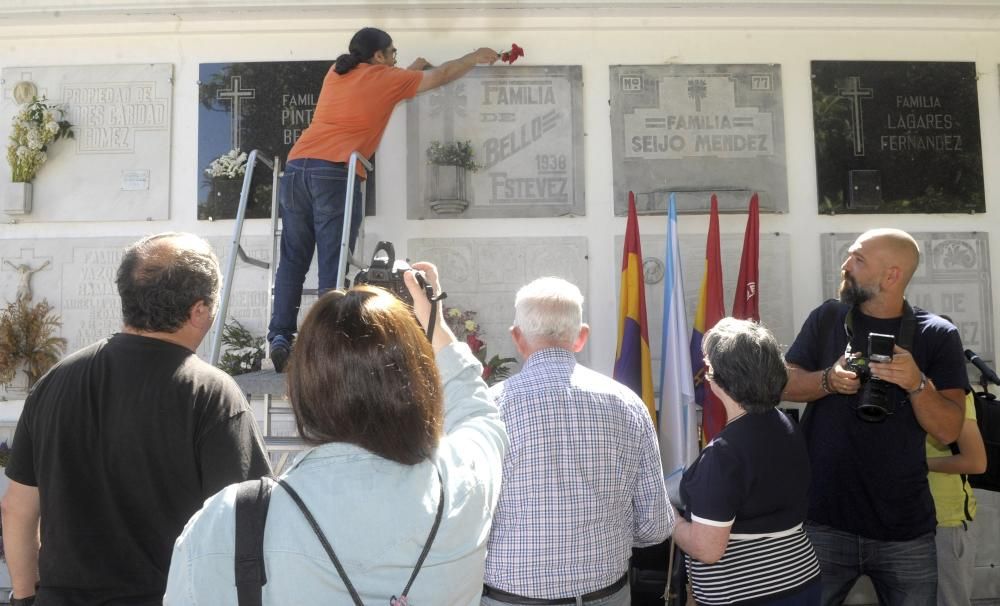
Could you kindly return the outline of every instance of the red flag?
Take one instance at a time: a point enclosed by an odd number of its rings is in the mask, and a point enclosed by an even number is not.
[[[759,285],[759,207],[758,193],[754,193],[751,198],[749,208],[741,261],[732,311],[732,317],[760,322],[758,289]]]
[[[705,368],[702,361],[701,342],[704,334],[726,315],[723,299],[723,285],[718,207],[717,196],[713,194],[711,198],[711,208],[706,250],[706,268],[702,283],[699,305],[696,313],[694,329],[692,333],[691,348],[692,366],[695,372],[696,398],[702,406],[702,430],[704,443],[708,443],[726,424],[726,413],[723,405],[713,394],[703,380]]]

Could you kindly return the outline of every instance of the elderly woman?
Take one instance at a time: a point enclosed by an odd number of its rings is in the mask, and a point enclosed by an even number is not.
[[[291,359],[288,377],[289,393],[301,437],[314,447],[300,455],[282,479],[297,492],[318,523],[316,533],[284,487],[274,486],[264,532],[264,604],[403,604],[479,604],[491,518],[498,498],[502,460],[508,443],[505,429],[480,377],[482,367],[464,343],[457,343],[438,309],[431,343],[413,316],[426,328],[432,307],[410,271],[404,279],[415,301],[413,310],[384,290],[364,286],[326,294],[310,309]],[[234,504],[238,486],[230,486],[207,501],[202,510],[194,515],[175,544],[164,604],[237,604],[234,576]],[[438,291],[437,272],[432,265],[415,264]],[[322,545],[318,534],[324,534],[342,571]]]
[[[684,472],[679,492],[687,510],[674,529],[675,542],[685,551],[695,599],[698,604],[742,604],[794,605],[820,604],[819,564],[802,524],[805,518],[810,474],[805,442],[795,426],[777,407],[788,377],[776,339],[764,326],[748,321],[724,318],[704,336],[702,346],[711,390],[723,403],[729,420],[721,432],[704,448],[695,462]]]

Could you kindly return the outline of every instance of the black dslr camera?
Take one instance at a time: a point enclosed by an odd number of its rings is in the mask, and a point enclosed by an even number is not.
[[[846,363],[848,370],[855,372],[861,384],[860,401],[855,409],[857,415],[861,420],[873,423],[882,422],[892,413],[889,395],[889,391],[892,385],[872,376],[868,361],[883,362],[891,361],[895,342],[894,336],[876,333],[869,334],[867,356],[859,355],[847,358]]]
[[[403,274],[411,268],[405,260],[396,260],[393,243],[380,240],[376,247],[369,267],[359,271],[354,280],[355,284],[367,284],[385,289],[405,303],[412,306],[413,300],[411,295],[403,280]]]
[[[413,299],[403,280],[404,273],[412,268],[406,261],[395,259],[394,247],[391,242],[381,241],[376,246],[370,266],[358,272],[354,280],[355,284],[366,284],[383,288],[391,293],[398,299],[412,308],[413,304]],[[441,299],[446,297],[445,293],[434,294],[432,285],[428,283],[422,271],[415,271],[414,275],[418,285],[431,304],[431,310],[425,334],[431,341]]]

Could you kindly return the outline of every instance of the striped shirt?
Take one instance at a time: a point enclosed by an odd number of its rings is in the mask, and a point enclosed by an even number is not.
[[[510,437],[510,447],[504,459],[501,493],[488,546],[485,583],[498,589],[531,598],[552,599],[582,595],[611,585],[626,573],[632,548],[663,542],[673,527],[672,509],[668,506],[655,432],[642,400],[626,387],[577,363],[571,351],[552,347],[532,354],[520,373],[493,388],[493,393]]]
[[[768,535],[732,535],[722,558],[714,564],[708,565],[686,556],[688,568],[694,595],[699,604],[710,605],[739,603],[790,592],[817,578],[820,572],[818,561],[812,546],[800,525],[785,532]]]
[[[818,577],[820,569],[813,547],[802,528],[807,508],[810,473],[806,447],[800,432],[783,413],[774,408],[769,412],[736,416],[704,450],[684,474],[680,492],[692,522],[731,529],[729,541],[722,558],[714,564],[706,564],[688,557],[687,562],[694,594],[699,604],[711,605],[748,603],[766,597],[775,598],[793,594]]]

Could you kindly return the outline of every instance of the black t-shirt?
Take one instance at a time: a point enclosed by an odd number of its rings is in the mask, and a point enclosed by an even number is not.
[[[39,601],[48,604],[161,604],[173,544],[191,515],[200,508],[204,500],[228,484],[270,473],[269,463],[252,414],[238,386],[228,375],[205,363],[186,348],[162,340],[122,333],[72,354],[40,380],[29,395],[15,433],[7,475],[14,481],[39,488],[41,533]]]
[[[832,394],[811,403],[803,419],[803,430],[807,441],[813,473],[808,520],[876,540],[909,540],[935,530],[936,524],[934,505],[928,486],[925,446],[926,431],[919,425],[905,391],[891,384],[888,391],[890,415],[881,423],[864,422],[855,413],[861,395]],[[927,311],[914,307],[915,328],[911,352],[917,366],[940,390],[964,388],[968,383],[959,332],[949,323]],[[850,306],[831,300],[812,312],[786,355],[786,361],[809,371],[822,370],[834,364],[844,353],[848,341],[844,321]],[[876,319],[854,310],[852,326],[853,338],[852,351],[867,352],[867,334],[875,332],[900,336],[901,319]]]

